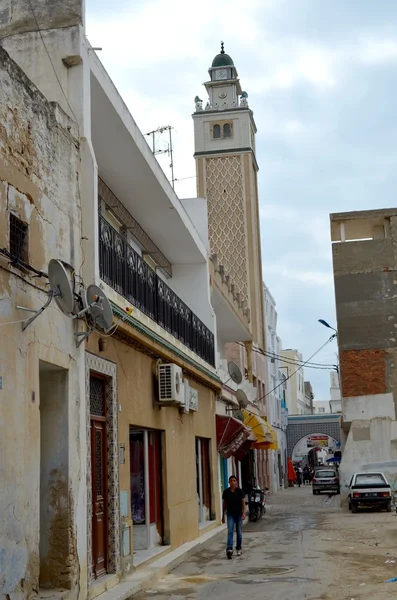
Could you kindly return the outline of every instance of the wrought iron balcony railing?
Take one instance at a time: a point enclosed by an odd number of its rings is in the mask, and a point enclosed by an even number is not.
[[[101,279],[132,304],[148,316],[209,364],[215,367],[214,335],[189,308],[126,241],[103,217],[99,215],[99,253],[100,275]]]

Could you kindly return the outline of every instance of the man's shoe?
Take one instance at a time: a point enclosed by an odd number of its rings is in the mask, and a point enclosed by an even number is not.
[[[233,555],[233,550],[229,549],[228,549],[226,553],[228,559],[231,559]]]
[[[239,549],[237,551],[237,556],[241,556],[242,555],[242,551],[243,550]]]

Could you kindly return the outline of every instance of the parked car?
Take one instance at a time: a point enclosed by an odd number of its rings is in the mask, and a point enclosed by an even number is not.
[[[361,472],[353,475],[349,485],[349,509],[355,514],[359,507],[381,507],[387,510],[387,512],[391,512],[391,488],[384,474],[379,472]]]
[[[340,482],[338,472],[336,468],[330,467],[323,467],[315,470],[314,476],[312,480],[312,490],[314,495],[319,494],[323,491],[327,491],[329,493],[333,492],[336,494],[340,494]]]

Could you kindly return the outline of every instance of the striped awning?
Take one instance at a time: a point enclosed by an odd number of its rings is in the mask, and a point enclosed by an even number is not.
[[[216,415],[216,427],[218,451],[224,458],[228,458],[234,455],[252,434],[252,430],[241,421],[231,416],[223,415]],[[256,439],[254,435],[252,439]]]
[[[278,449],[278,442],[276,433],[269,423],[257,415],[251,413],[244,409],[243,408],[244,423],[247,427],[251,428],[256,437],[257,442],[253,443],[252,447],[257,449],[276,450]]]

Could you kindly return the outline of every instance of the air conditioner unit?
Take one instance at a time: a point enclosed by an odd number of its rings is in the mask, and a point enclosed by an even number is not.
[[[170,363],[168,364],[159,364],[158,369],[159,393],[159,401],[166,403],[174,403],[180,405],[185,405],[185,389],[182,369],[174,364]]]
[[[198,410],[198,393],[197,389],[189,388],[189,410],[192,411],[197,412]]]
[[[185,379],[184,382],[184,401],[183,412],[185,413],[189,413],[190,401],[190,390],[189,381]]]

